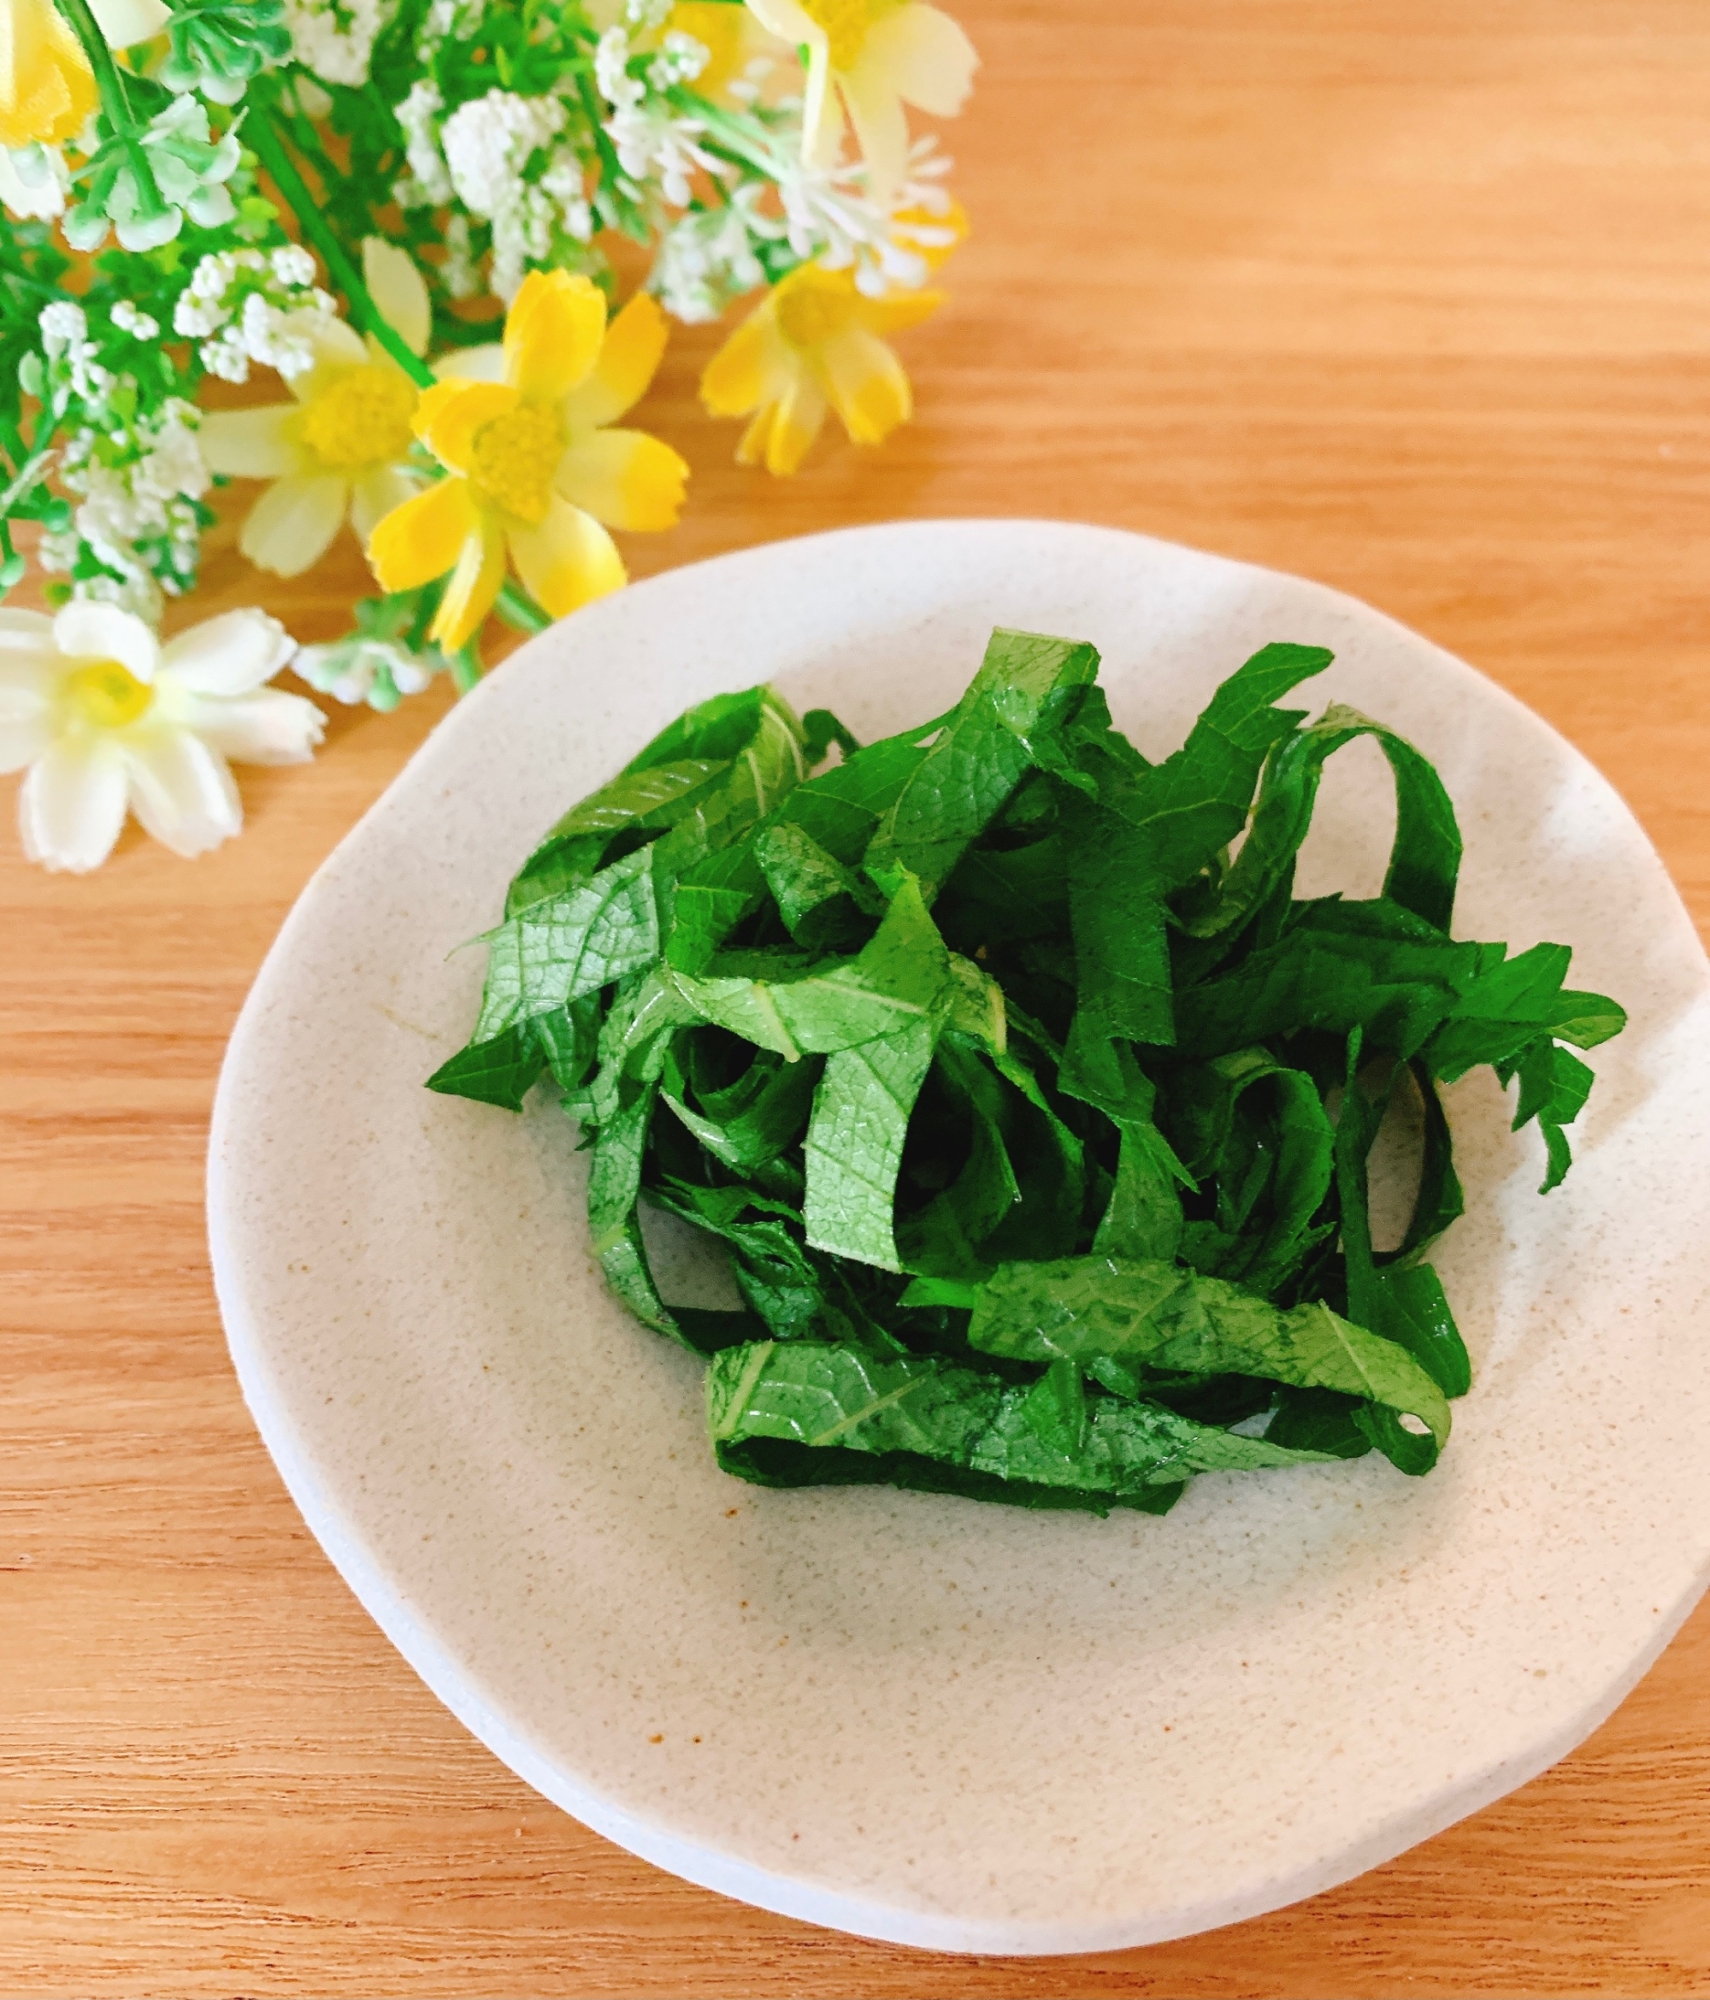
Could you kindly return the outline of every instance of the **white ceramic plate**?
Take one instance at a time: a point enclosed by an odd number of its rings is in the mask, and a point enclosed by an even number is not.
[[[310,884],[265,964],[231,1043],[216,1106],[208,1194],[215,1275],[237,1369],[258,1424],[311,1528],[383,1629],[450,1708],[517,1773],[599,1832],[682,1876],[780,1912],[909,1944],[1015,1954],[1103,1949],[1168,1938],[1272,1909],[1364,1870],[1518,1785],[1578,1743],[1633,1686],[1710,1577],[1710,1233],[1702,1229],[1702,1144],[1710,1119],[1710,969],[1659,860],[1611,787],[1543,723],[1465,666],[1364,606],[1307,583],[1110,530],[996,521],[885,526],[757,549],[645,582],[542,635],[457,709]],[[483,954],[447,954],[497,917],[507,880],[547,825],[690,701],[770,678],[798,705],[829,703],[865,738],[944,710],[974,671],[994,622],[1095,640],[1116,718],[1154,756],[1175,745],[1217,681],[1269,639],[1329,644],[1339,659],[1305,694],[1348,701],[1398,727],[1436,760],[1460,809],[1468,847],[1457,920],[1461,934],[1575,946],[1573,981],[1623,998],[1633,1025],[1593,1057],[1599,1076],[1566,1188],[1539,1201],[1542,1153],[1484,1071],[1451,1093],[1471,1211],[1438,1259],[1477,1367],[1439,1471],[1411,1482],[1380,1460],[1198,1480],[1169,1517],[1044,1515],[881,1489],[762,1492],[718,1474],[703,1440],[699,1366],[606,1299],[589,1256],[573,1131],[549,1103],[519,1119],[420,1088],[473,1022]],[[1381,760],[1362,743],[1331,765],[1302,888],[1375,892],[1390,811]]]

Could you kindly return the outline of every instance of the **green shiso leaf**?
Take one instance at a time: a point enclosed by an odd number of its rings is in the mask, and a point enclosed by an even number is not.
[[[1429,1250],[1465,1208],[1442,1089],[1482,1065],[1515,1090],[1514,1128],[1539,1127],[1546,1193],[1569,1171],[1568,1137],[1594,1079],[1579,1056],[1625,1025],[1613,1000],[1567,988],[1568,947],[1461,941],[1450,933],[1462,842],[1449,798],[1427,759],[1382,724],[1338,705],[1314,722],[1279,703],[1331,662],[1319,647],[1268,645],[1220,684],[1180,750],[1152,764],[1113,726],[1087,644],[998,629],[968,691],[950,713],[865,747],[827,710],[797,716],[764,687],[698,704],[559,822],[519,872],[494,933],[475,1037],[429,1079],[432,1088],[515,1110],[548,1077],[590,1149],[589,1230],[610,1287],[640,1320],[708,1359],[708,1421],[719,1463],[739,1477],[774,1486],[879,1483],[1032,1507],[1165,1512],[1194,1474],[1288,1467],[1381,1451],[1405,1474],[1427,1473],[1450,1438],[1449,1400],[1472,1387],[1472,1366]],[[1367,901],[1294,897],[1294,869],[1329,757],[1363,736],[1381,748],[1395,781],[1395,827],[1382,894]],[[720,1244],[744,1304],[732,1312],[669,1304],[653,1279],[641,1223],[649,1204]],[[1418,1136],[1418,1186],[1400,1243],[1373,1246],[1366,1173],[1384,1121],[1405,1116]]]

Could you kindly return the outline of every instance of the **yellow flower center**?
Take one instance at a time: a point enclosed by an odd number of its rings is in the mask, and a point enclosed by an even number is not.
[[[775,301],[778,326],[785,340],[798,349],[814,349],[849,327],[857,311],[857,298],[848,272],[828,272],[813,266],[803,266],[783,280],[776,291]]]
[[[155,691],[117,661],[103,660],[82,665],[69,675],[66,687],[72,703],[83,719],[101,729],[117,729],[138,720],[151,707]]]
[[[551,500],[553,480],[567,444],[562,420],[556,408],[548,405],[524,403],[480,428],[474,435],[470,478],[477,491],[504,511],[528,523],[537,524],[545,518]]]
[[[835,70],[846,72],[852,68],[860,55],[869,31],[878,19],[905,4],[908,0],[802,0],[803,10],[828,37],[830,66]]]
[[[411,423],[420,393],[399,371],[366,364],[341,375],[309,403],[302,416],[301,440],[326,469],[341,471],[403,459],[411,442]]]

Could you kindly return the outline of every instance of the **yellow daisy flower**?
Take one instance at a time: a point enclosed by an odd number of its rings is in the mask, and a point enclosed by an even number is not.
[[[317,340],[313,367],[288,382],[294,402],[204,416],[199,433],[205,459],[214,473],[272,481],[253,506],[240,533],[240,550],[256,565],[282,576],[298,576],[318,562],[347,517],[364,541],[383,517],[418,491],[422,481],[407,468],[421,390],[373,335],[363,338],[344,322],[333,322]],[[431,309],[425,282],[409,253],[376,237],[363,243],[364,280],[376,305],[413,354],[423,355],[430,337]]]
[[[84,49],[49,0],[0,0],[0,147],[19,151],[35,143],[55,146],[75,137],[97,105],[97,94]],[[117,49],[159,34],[171,16],[158,0],[92,0],[92,11],[104,37]]]
[[[788,274],[726,341],[704,371],[700,395],[713,416],[753,416],[736,452],[740,464],[764,463],[773,474],[786,475],[798,470],[831,409],[835,409],[853,443],[875,445],[912,414],[912,391],[900,362],[882,337],[923,321],[944,301],[940,291],[911,291],[873,300],[857,290],[853,272],[806,264]]]
[[[904,103],[936,116],[954,116],[967,96],[979,58],[958,22],[923,0],[747,0],[752,11],[770,32],[809,51],[803,118],[807,157],[828,165],[837,157],[845,110],[867,165],[869,194],[882,209],[891,207],[906,177],[909,144]]]
[[[621,587],[628,577],[607,529],[654,530],[675,525],[689,468],[672,449],[643,432],[607,427],[641,397],[656,369],[667,339],[664,317],[652,297],[638,293],[608,327],[605,297],[585,275],[531,272],[508,310],[502,348],[476,349],[455,359],[458,373],[423,394],[413,427],[450,475],[394,510],[374,528],[367,545],[370,564],[385,591],[411,590],[451,572],[430,636],[448,651],[463,646],[478,630],[501,589],[508,555],[523,583],[554,618]]]

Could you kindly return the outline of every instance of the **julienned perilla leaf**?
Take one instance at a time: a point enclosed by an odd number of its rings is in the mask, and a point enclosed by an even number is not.
[[[518,874],[494,932],[476,1034],[429,1086],[513,1110],[548,1075],[591,1150],[590,1235],[613,1291],[649,1326],[706,1356],[709,1434],[721,1466],[764,1485],[885,1483],[1034,1507],[1165,1512],[1195,1473],[1265,1470],[1380,1451],[1409,1475],[1434,1466],[1472,1370],[1429,1250],[1464,1206],[1441,1088],[1486,1065],[1516,1094],[1515,1129],[1537,1122],[1546,1193],[1569,1171],[1568,1134],[1594,1079],[1578,1056],[1625,1025],[1614,1001],[1567,987],[1568,947],[1458,941],[1450,929],[1462,845],[1451,801],[1426,757],[1380,723],[1335,706],[1317,720],[1281,703],[1331,662],[1322,648],[1268,645],[1218,686],[1181,750],[1151,765],[1112,724],[1088,644],[998,629],[968,690],[951,712],[866,747],[823,710],[803,721],[769,688],[718,697],[691,709],[560,821]],[[1295,898],[1294,870],[1327,759],[1362,735],[1376,740],[1395,778],[1395,830],[1381,895]],[[644,1201],[723,1243],[743,1307],[726,1313],[671,1304],[658,1293],[639,1220]],[[1417,1196],[1399,1245],[1373,1245],[1366,1170],[1380,1128],[1420,1133]]]

